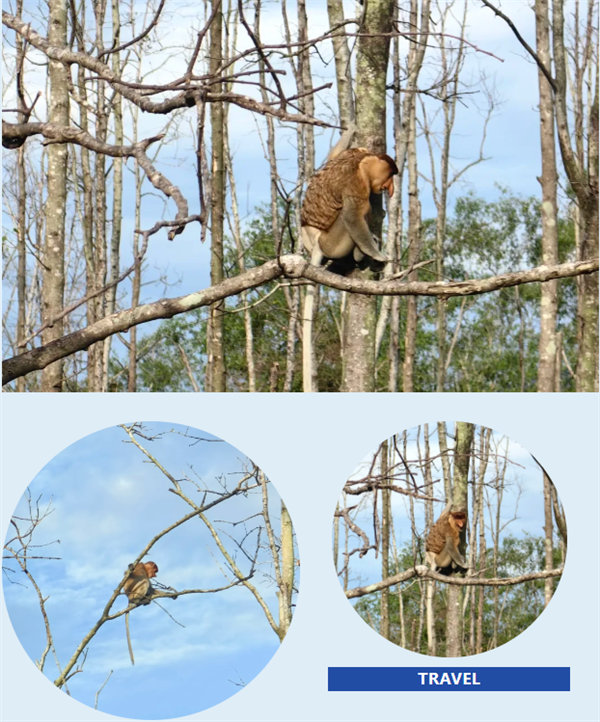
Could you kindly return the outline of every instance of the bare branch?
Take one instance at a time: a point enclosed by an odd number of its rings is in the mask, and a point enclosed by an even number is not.
[[[370,585],[350,589],[345,592],[347,599],[358,598],[387,588],[415,577],[428,578],[448,584],[467,587],[472,586],[510,586],[533,580],[543,579],[562,576],[563,568],[530,573],[508,578],[494,578],[490,579],[471,577],[446,576],[432,571],[425,565],[420,565]]]
[[[44,368],[50,363],[87,348],[93,343],[135,326],[149,321],[167,318],[208,305],[284,276],[311,280],[336,289],[368,295],[431,296],[446,298],[481,294],[512,286],[592,273],[599,269],[598,259],[560,264],[504,274],[484,279],[447,282],[429,282],[413,281],[404,283],[397,280],[367,280],[343,277],[312,265],[300,255],[290,254],[271,260],[258,267],[203,290],[175,298],[166,298],[112,314],[82,329],[55,340],[42,347],[25,352],[3,362],[3,385],[30,372]]]

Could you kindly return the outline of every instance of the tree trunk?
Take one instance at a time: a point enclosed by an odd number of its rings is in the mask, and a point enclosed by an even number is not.
[[[359,38],[357,61],[357,77],[361,79],[356,88],[357,106],[356,114],[358,131],[357,144],[377,153],[386,152],[386,76],[389,54],[389,34],[392,30],[392,21],[394,6],[392,0],[371,0],[365,6],[362,29],[363,34]],[[357,294],[348,294],[343,323],[343,360],[342,391],[373,391],[375,387],[375,339],[376,299]],[[380,238],[384,211],[381,195],[371,195],[372,214],[370,228]],[[352,275],[363,277],[371,272],[356,269]]]
[[[456,509],[467,509],[468,494],[467,487],[470,459],[472,451],[474,434],[474,424],[457,421],[456,428],[456,440],[454,456],[454,472],[452,496],[452,506]],[[448,585],[447,594],[446,639],[446,656],[460,656],[462,652],[462,607],[461,602],[463,594],[461,588],[455,585]],[[461,538],[460,550],[464,556],[466,535],[463,531]]]
[[[407,265],[409,269],[418,262],[421,244],[421,207],[418,195],[418,181],[416,139],[416,105],[415,98],[417,79],[422,65],[426,39],[418,44],[412,43],[410,48],[408,61],[409,77],[407,85],[408,93],[404,107],[403,132],[405,139],[405,150],[408,168],[408,246]],[[417,296],[412,296],[407,299],[406,308],[406,323],[404,343],[403,379],[402,388],[403,392],[412,392],[414,388],[414,367],[416,352],[417,312]],[[416,25],[418,18],[418,2],[411,0],[411,22]],[[429,20],[428,6],[423,8],[427,15],[422,17],[422,29],[427,29]],[[417,280],[417,271],[411,271],[407,276],[407,282]]]
[[[222,102],[213,102],[210,107],[212,164],[211,179],[211,261],[210,266],[211,286],[223,281],[223,235],[225,196],[225,164],[223,131],[224,111]],[[224,300],[212,304],[209,310],[207,329],[207,361],[205,390],[211,392],[222,392],[226,390],[226,384],[223,333]],[[210,31],[210,48],[209,73],[214,77],[219,77],[222,60],[222,11],[218,9],[211,24]],[[216,92],[220,92],[222,83],[218,83],[215,87]],[[217,2],[220,6],[220,0],[213,0],[213,8]]]
[[[538,69],[541,156],[542,166],[541,180],[542,192],[541,218],[542,222],[542,264],[555,266],[558,262],[557,204],[557,181],[554,128],[554,106],[551,86],[543,73]],[[557,338],[558,282],[554,280],[541,284],[539,354],[537,388],[539,392],[551,392],[555,390],[559,368],[557,364]],[[536,0],[535,6],[536,22],[536,49],[539,57],[546,67],[551,67],[550,54],[548,0]]]
[[[66,185],[67,162],[68,158],[67,144],[53,142],[48,148],[47,197],[45,207],[46,231],[43,253],[42,322],[49,325],[42,333],[42,345],[47,344],[63,335],[64,324],[62,319],[54,321],[64,307],[64,287],[65,217],[67,190]],[[69,98],[67,69],[61,62],[50,59],[48,63],[49,89],[50,95],[49,99],[48,120],[60,126],[67,126],[69,122]],[[67,5],[65,0],[50,0],[48,38],[50,45],[65,48],[67,36]],[[58,360],[42,370],[41,391],[58,392],[62,390],[63,376],[63,361]]]
[[[381,514],[381,578],[386,579],[390,574],[389,566],[390,554],[390,545],[392,525],[391,500],[391,490],[388,488],[381,488],[382,507]],[[387,587],[381,591],[381,613],[380,634],[386,639],[390,640],[390,588]],[[380,450],[381,468],[381,479],[384,484],[388,484],[388,463],[389,445],[387,440],[382,443]]]
[[[577,201],[580,225],[580,241],[577,260],[593,258],[598,252],[598,86],[596,81],[590,105],[587,132],[587,162],[584,156],[583,119],[578,125],[573,149],[573,135],[570,130],[567,106],[567,53],[565,49],[564,16],[564,0],[557,0],[553,3],[552,24],[552,34],[555,74],[555,109],[558,140],[565,171]],[[576,391],[598,391],[598,272],[578,279],[578,333],[579,349],[576,376]],[[581,70],[588,65],[591,73],[594,60],[588,55],[584,57],[585,49],[581,46],[570,47],[570,56],[575,66]],[[583,95],[579,92],[574,99],[574,114],[582,119],[586,111]],[[587,42],[591,42],[594,19],[591,9],[586,34]],[[579,39],[583,46],[585,40]]]

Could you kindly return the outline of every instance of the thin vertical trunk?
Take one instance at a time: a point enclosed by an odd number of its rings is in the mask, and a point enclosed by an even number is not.
[[[26,233],[26,167],[25,144],[18,149],[17,162],[17,258],[17,317],[16,340],[17,353],[21,353],[25,350],[26,324],[27,264]],[[25,119],[25,101],[23,89],[24,42],[21,36],[17,33],[15,37],[18,106],[21,113],[20,121]],[[16,391],[23,392],[26,388],[25,377],[20,377],[16,383]],[[17,0],[17,16],[21,16],[22,12],[23,0]]]
[[[456,422],[456,439],[454,457],[454,470],[452,495],[451,499],[453,507],[457,509],[467,509],[468,496],[467,488],[470,460],[472,452],[474,435],[474,425],[466,422]],[[460,587],[453,585],[448,585],[447,594],[446,637],[446,656],[460,656],[462,652],[462,597],[463,593]],[[464,553],[465,541],[463,532],[461,536],[461,552]]]
[[[386,487],[381,489],[382,506],[381,513],[381,579],[387,579],[390,574],[389,566],[390,554],[390,545],[392,524],[391,507],[391,493],[390,489]],[[381,591],[381,614],[380,633],[385,639],[390,639],[390,589],[387,587]],[[387,485],[389,483],[388,476],[388,465],[389,445],[387,440],[382,443],[380,450],[381,476],[382,482]]]
[[[65,218],[67,195],[66,178],[68,153],[66,144],[55,143],[48,146],[47,197],[45,207],[46,230],[43,252],[42,323],[48,325],[42,333],[42,345],[47,344],[63,335],[64,324],[62,319],[54,320],[62,311],[64,304],[65,266]],[[68,75],[66,67],[59,61],[48,59],[49,95],[48,121],[66,127],[69,122],[69,104]],[[57,47],[65,47],[67,38],[67,0],[49,0],[48,44]],[[63,378],[63,360],[52,363],[42,370],[41,391],[58,392],[62,390]]]
[[[116,309],[116,303],[117,287],[115,282],[119,275],[123,189],[123,158],[114,158],[112,162],[113,177],[112,200],[112,213],[110,251],[110,261],[108,277],[108,281],[113,284],[107,292],[105,315],[111,315]],[[114,143],[120,146],[124,144],[124,132],[121,97],[119,93],[115,93],[112,106],[114,122]],[[112,0],[111,6],[112,14],[112,26],[113,32],[112,43],[115,48],[120,44],[120,27],[119,0]],[[108,336],[104,343],[102,379],[103,391],[108,391],[108,369],[112,336]],[[113,73],[120,75],[120,53],[113,53],[111,57]]]
[[[223,129],[224,111],[222,102],[213,102],[210,107],[211,129],[211,150],[212,154],[211,173],[211,261],[210,266],[211,286],[219,283],[224,279],[223,262],[223,229],[225,198],[225,174]],[[214,304],[210,306],[207,328],[207,361],[205,391],[213,392],[225,392],[225,367],[223,333],[224,299]],[[210,49],[209,72],[214,79],[221,75],[222,56],[222,13],[220,9],[215,14],[210,29]],[[214,88],[217,92],[221,90],[222,83],[217,83]],[[221,0],[213,0],[213,8],[221,4]]]
[[[545,471],[542,468],[543,480],[544,518],[544,538],[545,560],[545,570],[551,570],[553,567],[553,527],[552,504],[552,492],[551,488],[552,484]],[[546,607],[553,595],[553,582],[552,578],[546,578],[544,585],[544,603]]]
[[[416,106],[415,95],[417,79],[422,65],[426,44],[426,36],[419,44],[415,43],[411,44],[408,61],[409,77],[407,85],[408,93],[403,111],[402,123],[408,171],[408,247],[407,264],[409,268],[417,263],[420,254],[421,238],[421,206],[418,195],[418,178],[416,144]],[[416,350],[417,312],[417,298],[412,296],[407,299],[406,308],[406,324],[404,342],[404,357],[402,373],[403,377],[402,388],[404,392],[414,391],[414,369]],[[421,28],[425,36],[428,30],[429,14],[429,3],[425,2],[421,10]],[[412,25],[417,26],[419,17],[417,0],[411,0],[410,20]],[[417,271],[411,271],[407,276],[407,281],[417,280]]]
[[[279,621],[280,635],[280,639],[284,637],[288,630],[292,619],[292,600],[294,585],[295,561],[294,556],[293,529],[291,519],[288,511],[283,501],[281,504],[281,566],[282,588],[280,591],[280,617]]]
[[[541,210],[542,232],[542,264],[551,266],[558,263],[557,200],[557,181],[554,126],[554,104],[550,84],[542,72],[538,70],[541,158],[542,168],[541,177],[542,201]],[[539,354],[537,388],[538,392],[551,392],[555,390],[558,376],[557,357],[557,341],[558,281],[554,280],[541,284]],[[535,6],[536,24],[536,50],[540,59],[547,68],[551,67],[550,54],[548,0],[536,0]]]
[[[386,152],[386,83],[389,54],[389,38],[391,33],[394,3],[390,0],[371,0],[364,8],[362,33],[359,38],[357,61],[357,77],[361,79],[356,88],[357,106],[356,113],[358,132],[357,144],[377,153]],[[375,355],[376,299],[358,294],[348,294],[343,323],[343,348],[344,352],[341,390],[350,392],[371,391],[375,390]],[[382,196],[372,194],[370,229],[380,238],[383,218]],[[371,272],[355,269],[353,275],[359,277],[369,276]]]
[[[578,259],[589,259],[597,255],[598,233],[598,119],[599,111],[597,67],[597,55],[593,58],[584,55],[580,46],[569,49],[574,64],[588,65],[593,76],[590,91],[589,117],[587,131],[587,160],[576,153],[577,143],[583,148],[583,139],[576,140],[574,150],[572,134],[569,127],[569,115],[567,107],[567,52],[565,48],[564,17],[564,0],[556,0],[552,6],[552,46],[554,58],[555,104],[556,127],[563,165],[577,201],[580,223],[580,242],[578,250]],[[576,373],[576,391],[598,391],[598,273],[582,275],[578,280],[578,333],[579,349]],[[586,31],[588,39],[596,35],[593,3],[590,3]],[[584,115],[585,109],[584,97],[575,98],[576,114]]]
[[[340,29],[332,35],[336,74],[336,81],[338,100],[338,104],[342,125],[347,126],[354,121],[355,115],[352,93],[352,84],[350,55],[344,27]],[[334,28],[344,22],[344,12],[342,0],[327,0],[327,9],[330,28]]]

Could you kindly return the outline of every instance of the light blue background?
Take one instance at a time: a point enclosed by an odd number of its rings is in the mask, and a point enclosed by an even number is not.
[[[302,562],[300,598],[292,626],[281,649],[252,684],[218,706],[184,719],[211,720],[313,720],[339,721],[418,720],[484,720],[597,721],[598,658],[598,395],[450,394],[307,395],[260,394],[16,395],[3,395],[2,539],[13,509],[28,483],[56,453],[88,433],[132,419],[154,419],[187,424],[219,436],[253,459],[274,483],[292,513]],[[441,660],[416,655],[390,644],[364,624],[345,600],[331,563],[331,520],[340,488],[362,458],[386,438],[414,425],[443,419],[465,420],[491,427],[527,448],[542,463],[556,486],[566,511],[569,528],[568,565],[550,606],[528,630],[508,644],[488,653],[460,660],[460,665],[571,666],[573,691],[565,693],[430,693],[327,693],[327,666],[439,665]],[[60,693],[37,671],[15,637],[3,607],[2,612],[2,719],[6,722],[120,719],[94,711]]]

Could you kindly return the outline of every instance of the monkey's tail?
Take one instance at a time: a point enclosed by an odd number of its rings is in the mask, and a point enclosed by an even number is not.
[[[135,665],[134,656],[130,637],[129,622],[129,612],[125,613],[125,618],[126,634],[129,653],[132,665]]]

